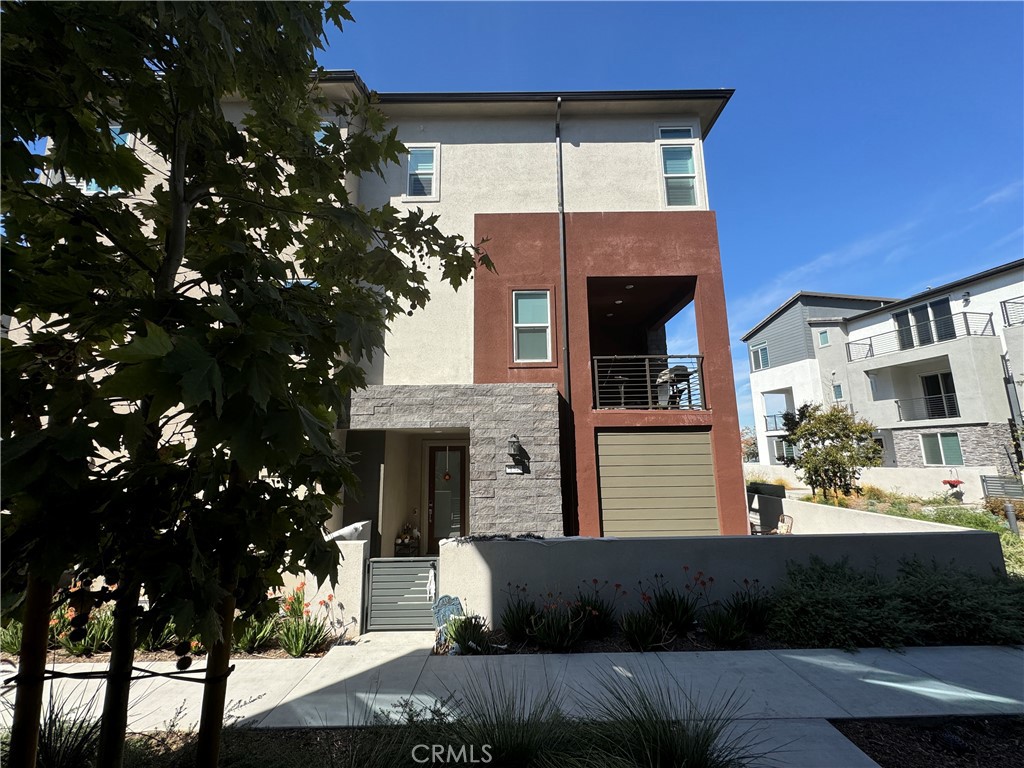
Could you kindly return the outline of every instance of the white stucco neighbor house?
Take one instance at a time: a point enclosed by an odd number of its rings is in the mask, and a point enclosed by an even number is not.
[[[1017,260],[902,299],[798,292],[742,336],[749,349],[750,380],[761,464],[780,465],[790,447],[782,443],[782,414],[807,402],[844,405],[877,427],[877,437],[884,449],[883,467],[995,467],[999,476],[1015,474],[1021,446],[1014,441],[1014,427],[1022,426],[1021,404],[1024,391],[1024,260]]]

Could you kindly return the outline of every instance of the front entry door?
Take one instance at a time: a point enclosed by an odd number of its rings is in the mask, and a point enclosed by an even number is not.
[[[466,498],[465,487],[467,446],[430,446],[429,451],[428,518],[428,554],[436,555],[439,551],[439,540],[466,535]]]

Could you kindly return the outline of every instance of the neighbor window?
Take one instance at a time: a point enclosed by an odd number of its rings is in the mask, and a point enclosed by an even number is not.
[[[774,441],[775,455],[776,460],[781,462],[788,458],[790,459],[795,458],[795,449],[793,445],[785,442],[781,439],[775,437]]]
[[[839,401],[843,400],[843,389],[841,384],[833,384],[833,395],[835,400]]]
[[[659,128],[659,138],[664,140],[681,139],[693,139],[693,129],[690,127],[682,127],[664,126]]]
[[[933,433],[920,435],[924,464],[929,465],[951,465],[962,466],[964,463],[958,433]]]
[[[769,358],[767,346],[764,344],[751,348],[751,358],[752,370],[756,371],[769,367]]]
[[[406,198],[419,198],[438,199],[439,145],[419,146],[409,145],[407,190]]]
[[[830,345],[829,336],[828,330],[823,330],[818,332],[818,339],[819,347],[826,347]]]
[[[551,362],[550,292],[545,290],[513,292],[514,357],[515,362]]]

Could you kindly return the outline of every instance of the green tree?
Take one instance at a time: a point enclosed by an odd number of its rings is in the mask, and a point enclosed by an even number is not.
[[[390,320],[421,308],[429,298],[428,264],[456,289],[487,256],[437,228],[434,216],[354,205],[344,181],[398,162],[404,149],[369,99],[329,103],[314,73],[327,26],[351,19],[343,3],[3,3],[2,39],[3,313],[15,317],[15,338],[2,340],[3,436],[3,602],[5,613],[25,621],[10,765],[33,766],[45,656],[45,630],[56,586],[69,570],[88,587],[73,596],[82,617],[99,601],[114,600],[116,629],[104,707],[99,765],[120,765],[136,633],[173,621],[179,635],[199,632],[209,650],[200,734],[200,765],[216,765],[235,612],[267,611],[267,590],[281,583],[281,570],[308,569],[323,579],[337,568],[337,548],[323,542],[323,524],[354,476],[333,438],[352,390],[366,385],[361,364],[380,349]],[[144,588],[150,608],[140,616],[137,599]],[[109,587],[87,589],[95,576],[104,576]],[[48,139],[46,154],[32,151]]]
[[[781,440],[797,449],[795,457],[785,459],[785,465],[796,467],[814,494],[820,489],[825,497],[851,493],[855,490],[861,468],[881,465],[882,449],[874,440],[875,426],[864,419],[858,419],[842,406],[836,405],[826,408],[819,404],[808,403],[800,406],[797,412],[784,413],[783,422],[787,433]]]

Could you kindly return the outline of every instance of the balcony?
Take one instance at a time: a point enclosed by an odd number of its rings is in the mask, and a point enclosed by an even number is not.
[[[702,355],[641,355],[637,356],[596,356],[591,359],[594,379],[595,409],[673,410],[704,410],[702,360]]]
[[[785,427],[783,421],[784,414],[778,413],[779,414],[765,415],[765,419],[766,431],[770,432],[773,431],[785,431]]]
[[[969,313],[965,312],[937,318],[921,323],[908,325],[894,330],[851,342],[846,343],[848,361],[853,362],[896,352],[908,350],[965,337],[982,336],[996,336],[991,314],[985,313]]]
[[[1001,302],[1000,306],[1005,327],[1024,324],[1024,296],[1023,296]]]
[[[950,394],[938,395],[918,398],[896,399],[898,421],[917,421],[939,419],[956,418],[960,416],[959,408],[955,392]]]

